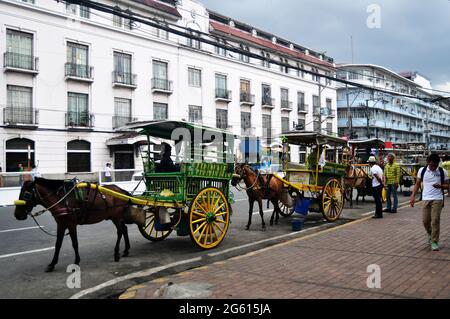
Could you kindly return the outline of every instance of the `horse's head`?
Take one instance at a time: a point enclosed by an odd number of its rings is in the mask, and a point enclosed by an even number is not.
[[[19,199],[15,201],[15,208],[14,215],[16,219],[21,220],[25,220],[28,216],[32,210],[38,203],[36,196],[35,183],[30,181],[26,181],[23,185],[20,192]]]
[[[234,173],[232,178],[231,183],[232,186],[236,187],[239,182],[243,179],[244,174],[244,170],[243,168],[245,164],[240,163],[236,163],[234,169]]]

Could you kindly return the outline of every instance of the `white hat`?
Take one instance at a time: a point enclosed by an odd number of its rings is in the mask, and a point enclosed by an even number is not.
[[[375,156],[370,156],[368,160],[369,163],[376,163],[376,159]]]

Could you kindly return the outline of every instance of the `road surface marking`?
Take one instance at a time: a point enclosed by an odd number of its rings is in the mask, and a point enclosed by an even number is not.
[[[55,248],[53,247],[50,247],[41,249],[27,251],[21,252],[8,254],[4,255],[0,255],[0,259],[2,258],[6,258],[15,256],[28,254],[40,252],[45,251],[52,250]]]
[[[101,284],[81,291],[69,298],[72,299],[77,299],[81,298],[86,295],[102,289],[106,287],[111,286],[123,281],[135,278],[149,276],[155,273],[171,268],[181,265],[196,262],[201,260],[201,257],[197,257],[191,259],[180,261],[162,266],[141,271],[122,276],[106,282]]]
[[[17,228],[18,229],[1,230],[0,233],[3,233],[16,231],[27,230],[32,229],[43,228],[46,226],[40,226],[42,227],[36,226],[32,226],[34,227]]]

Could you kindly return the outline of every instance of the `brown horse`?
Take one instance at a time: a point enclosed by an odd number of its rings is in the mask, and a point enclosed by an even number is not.
[[[370,183],[369,187],[367,185],[370,180],[366,172],[362,168],[352,165],[348,165],[345,172],[344,183],[346,190],[351,190],[356,189],[357,191],[356,202],[358,203],[360,195],[365,201],[365,196],[370,195],[372,190],[368,189],[372,187]],[[352,192],[349,192],[348,197],[349,198],[345,198],[350,201],[351,207],[353,204],[353,196]]]
[[[249,230],[252,219],[254,202],[257,201],[259,206],[259,211],[262,222],[262,230],[266,229],[263,210],[262,201],[264,199],[270,200],[275,207],[270,220],[270,225],[273,225],[274,219],[274,215],[276,214],[275,224],[278,224],[280,209],[278,205],[279,197],[282,193],[283,185],[277,178],[271,178],[270,180],[268,190],[265,186],[267,183],[268,175],[263,175],[254,172],[248,164],[235,164],[235,174],[231,182],[234,187],[243,179],[245,184],[249,202],[249,219],[245,230]]]
[[[114,260],[117,262],[120,258],[119,248],[122,235],[125,240],[125,249],[123,253],[123,257],[129,256],[129,252],[130,246],[126,224],[130,224],[134,222],[141,225],[143,222],[138,215],[129,204],[113,197],[104,195],[96,191],[89,189],[76,189],[76,181],[51,180],[40,178],[36,178],[34,182],[28,181],[22,186],[19,199],[24,204],[16,206],[14,214],[15,218],[19,220],[25,220],[35,206],[40,205],[50,210],[57,224],[57,232],[54,257],[51,262],[47,267],[46,272],[53,271],[58,260],[60,250],[66,229],[68,230],[72,241],[72,245],[75,252],[75,264],[80,264],[80,258],[78,250],[77,225],[86,225],[98,223],[104,220],[111,220],[117,228],[117,240],[114,252]],[[104,186],[119,193],[128,194],[127,192],[114,185]]]

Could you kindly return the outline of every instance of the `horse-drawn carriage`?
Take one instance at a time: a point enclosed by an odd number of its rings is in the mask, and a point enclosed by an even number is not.
[[[147,136],[148,148],[143,153],[145,192],[139,196],[135,196],[114,185],[101,186],[95,183],[81,182],[77,180],[49,180],[41,178],[24,183],[19,198],[16,202],[15,217],[20,220],[37,216],[47,211],[51,212],[58,225],[54,259],[46,271],[52,271],[57,262],[65,231],[69,230],[76,256],[75,263],[79,264],[78,245],[76,231],[76,226],[97,223],[103,220],[110,220],[116,225],[118,238],[114,252],[115,262],[120,259],[119,247],[122,236],[125,240],[125,250],[123,256],[128,256],[130,246],[126,224],[136,223],[145,238],[152,241],[160,241],[168,237],[174,229],[181,236],[190,236],[195,245],[204,249],[214,248],[222,242],[227,232],[230,221],[232,197],[229,188],[233,172],[233,152],[234,136],[229,132],[190,123],[174,121],[151,121],[134,123],[128,126]],[[150,137],[174,141],[179,164],[175,165],[171,160],[171,170],[161,170],[162,162],[156,164],[152,156]],[[45,208],[36,214],[31,211],[39,204]]]
[[[279,205],[281,210],[285,216],[293,213],[296,200],[306,201],[310,212],[320,212],[326,220],[332,222],[337,220],[342,212],[344,204],[344,192],[343,181],[347,165],[347,141],[343,139],[314,132],[305,132],[293,131],[282,134],[283,146],[283,155],[284,177],[274,174],[272,176],[281,181],[284,186],[283,193],[285,200],[280,200]],[[305,146],[311,149],[306,165],[290,163],[289,153],[290,155],[289,145],[296,145]],[[333,151],[327,153],[328,148]]]

